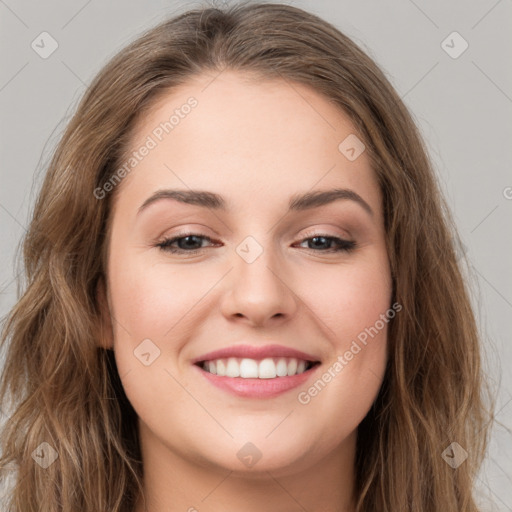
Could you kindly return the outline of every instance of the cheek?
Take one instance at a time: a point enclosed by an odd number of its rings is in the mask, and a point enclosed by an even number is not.
[[[391,297],[391,279],[385,259],[373,259],[375,260],[352,265],[327,266],[309,277],[303,278],[301,295],[311,309],[319,318],[325,329],[325,335],[336,343],[338,349],[343,349],[349,339],[353,339],[366,328],[373,326],[378,319],[389,309]]]
[[[333,350],[333,358],[326,363],[324,372],[320,378],[330,390],[324,396],[336,397],[346,404],[351,404],[353,412],[363,414],[375,397],[382,381],[387,361],[387,335],[389,323],[396,314],[391,304],[391,294],[392,284],[386,257],[376,257],[369,261],[361,261],[356,265],[341,266],[334,271],[332,267],[323,271],[310,278],[304,289],[315,290],[308,294],[304,292],[304,297],[308,297],[308,305],[320,321],[316,323],[322,327],[324,337],[330,340]],[[322,383],[318,384],[317,389],[322,390]],[[315,396],[316,390],[311,390],[311,395]]]
[[[145,338],[163,339],[173,329],[183,329],[187,324],[187,313],[197,304],[201,297],[206,291],[206,284],[202,278],[200,273],[187,271],[179,267],[173,269],[170,265],[160,264],[148,265],[143,256],[126,259],[112,272],[110,277],[111,293],[116,319],[134,339]],[[118,333],[124,337],[123,330],[118,328]]]
[[[187,395],[180,392],[179,386],[171,375],[175,373],[170,363],[182,347],[190,338],[194,323],[198,320],[191,312],[195,311],[194,307],[207,291],[207,284],[198,272],[183,271],[183,267],[172,268],[164,263],[150,264],[147,255],[127,255],[121,258],[112,251],[112,260],[120,262],[116,267],[112,266],[109,276],[110,292],[114,322],[114,341],[116,362],[125,392],[140,418],[150,418],[157,410],[160,418],[163,410],[169,411],[187,407]],[[168,343],[171,336],[177,343]]]
[[[325,439],[337,438],[341,440],[356,428],[368,412],[380,389],[384,375],[387,361],[387,338],[388,326],[395,313],[390,304],[391,284],[385,266],[374,265],[369,267],[347,268],[339,272],[339,277],[316,281],[321,287],[311,298],[311,306],[321,321],[317,323],[323,326],[325,337],[330,340],[333,350],[332,358],[324,364],[316,379],[310,383],[309,387],[300,389],[297,396],[297,400],[306,416],[310,418],[322,418],[327,410],[330,420],[325,423]]]

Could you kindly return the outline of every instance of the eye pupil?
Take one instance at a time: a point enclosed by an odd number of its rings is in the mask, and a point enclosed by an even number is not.
[[[313,245],[318,246],[320,245],[321,246],[325,244],[326,238],[327,237],[320,236],[316,236],[311,239],[313,243]],[[321,240],[322,242],[321,241],[318,245],[318,240]]]
[[[183,237],[178,240],[178,246],[184,246],[179,248],[195,248],[193,244],[199,244],[199,248],[201,245],[200,237],[199,237],[195,235],[189,235],[185,237]],[[191,239],[192,241],[192,245],[190,245]]]

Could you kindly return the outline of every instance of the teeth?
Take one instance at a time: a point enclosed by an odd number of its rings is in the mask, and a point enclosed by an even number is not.
[[[285,358],[279,358],[276,365],[276,372],[277,376],[281,377],[289,375],[288,374],[288,367],[287,362]]]
[[[216,368],[216,363],[213,361],[211,361],[206,363],[207,365],[207,369],[210,373],[215,374],[217,373]]]
[[[297,374],[298,360],[293,358],[288,360],[287,366],[288,376]]]
[[[226,370],[225,361],[224,361],[221,359],[215,362],[216,367],[216,371],[217,375],[221,376],[225,376],[226,374]]]
[[[241,360],[239,365],[240,377],[245,378],[259,378],[259,366],[257,361],[255,360],[245,358]]]
[[[259,366],[259,373],[258,377],[261,379],[266,378],[264,379],[275,378],[277,374],[276,364],[274,362],[272,358],[267,358],[260,361]]]
[[[267,358],[259,361],[247,358],[236,358],[232,357],[227,359],[220,359],[203,362],[203,369],[209,373],[216,374],[220,376],[250,378],[270,379],[278,377],[285,377],[303,373],[309,365],[306,361],[293,358]]]
[[[235,358],[229,358],[227,364],[226,373],[225,375],[229,377],[239,377],[240,375],[240,368],[238,362]]]

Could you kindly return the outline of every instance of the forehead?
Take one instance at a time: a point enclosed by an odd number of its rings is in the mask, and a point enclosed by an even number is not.
[[[147,195],[161,188],[199,189],[215,191],[226,197],[232,206],[242,207],[250,199],[264,207],[272,200],[281,201],[298,192],[340,186],[354,188],[370,202],[379,203],[379,192],[366,152],[351,161],[340,149],[340,143],[357,135],[353,124],[345,113],[326,98],[310,88],[284,79],[257,80],[230,70],[219,74],[200,74],[172,90],[160,95],[150,109],[138,121],[134,128],[127,157],[147,146],[144,158],[139,158],[119,187],[127,192],[120,193],[128,197],[136,189],[138,194]]]

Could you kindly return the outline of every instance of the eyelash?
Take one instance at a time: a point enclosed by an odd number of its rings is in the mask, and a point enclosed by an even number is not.
[[[171,246],[172,243],[190,236],[194,236],[212,242],[211,238],[200,233],[186,232],[171,238],[165,238],[155,246],[165,252],[169,252],[175,254],[181,254],[194,255],[202,251],[204,248],[197,249],[189,251],[177,248]],[[321,233],[308,233],[305,238],[302,239],[300,243],[303,243],[314,238],[324,238],[335,241],[338,248],[318,251],[308,248],[307,250],[314,252],[327,253],[335,253],[344,252],[349,253],[354,250],[356,246],[356,242],[347,240]]]

